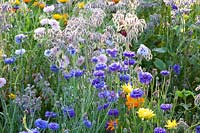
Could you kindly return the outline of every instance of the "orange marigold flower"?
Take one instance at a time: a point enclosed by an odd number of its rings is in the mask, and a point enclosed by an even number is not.
[[[111,0],[115,3],[119,3],[120,0]]]
[[[39,2],[39,6],[42,10],[45,6],[45,4],[41,2],[40,4]]]
[[[26,3],[32,2],[31,1],[31,0],[22,0]]]
[[[125,103],[129,110],[132,108],[136,107],[140,107],[144,102],[144,98],[134,98],[130,97],[130,94],[129,96],[128,94],[127,99],[126,103]]]
[[[106,130],[110,130],[111,131],[115,129],[116,129],[116,128],[118,124],[118,119],[114,120],[111,120],[106,123]]]

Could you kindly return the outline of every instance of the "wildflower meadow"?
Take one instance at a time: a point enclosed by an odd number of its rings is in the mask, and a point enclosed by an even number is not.
[[[0,133],[200,133],[200,0],[0,0]]]

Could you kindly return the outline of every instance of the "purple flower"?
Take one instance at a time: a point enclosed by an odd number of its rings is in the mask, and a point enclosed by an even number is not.
[[[120,75],[119,77],[120,81],[123,81],[127,83],[127,81],[128,83],[130,79],[130,75],[125,75],[127,74],[123,75]]]
[[[109,71],[115,72],[119,70],[120,70],[121,66],[119,63],[111,63],[113,64],[109,65]]]
[[[177,10],[179,8],[174,4],[171,5],[171,6],[173,10]]]
[[[106,103],[106,104],[98,106],[98,110],[100,110],[108,108],[110,104],[108,103]]]
[[[131,97],[134,98],[140,98],[144,95],[144,91],[143,91],[140,89],[134,89],[130,94]]]
[[[169,71],[165,70],[161,71],[160,74],[164,76],[167,76],[171,73]]]
[[[50,66],[51,71],[55,72],[56,74],[59,70],[59,68],[54,64]]]
[[[123,51],[123,56],[128,57],[128,58],[135,57],[135,52],[129,51],[125,51],[124,53]]]
[[[46,129],[48,126],[48,122],[44,120],[43,120],[40,118],[36,120],[34,124],[35,124],[35,126],[41,129]]]
[[[96,63],[95,69],[98,70],[105,70],[107,66],[106,64],[102,63],[98,63],[97,65]]]
[[[6,83],[6,79],[4,78],[0,78],[0,88],[2,88]]]
[[[165,129],[160,127],[156,127],[154,130],[154,133],[166,133],[166,130]]]
[[[94,85],[96,89],[101,89],[106,88],[106,83],[104,81],[100,81],[100,82]]]
[[[23,34],[19,34],[15,36],[15,42],[18,44],[22,43],[23,39],[27,37],[27,36]]]
[[[8,58],[5,58],[4,61],[5,64],[13,64],[15,62],[16,58],[12,57]]]
[[[107,101],[110,102],[116,102],[118,100],[119,96],[119,94],[114,92],[115,91],[111,91],[107,97]]]
[[[196,127],[196,133],[200,133],[200,125],[199,125],[197,126]]]
[[[68,49],[67,49],[70,55],[75,55],[77,51],[74,47],[70,46],[69,45]]]
[[[133,59],[127,59],[129,60],[124,60],[124,65],[133,65],[137,62]]]
[[[45,113],[45,117],[50,118],[56,118],[57,116],[58,115],[54,112],[46,111]]]
[[[65,107],[63,110],[63,114],[69,116],[71,118],[75,116],[75,113],[74,108],[69,107],[71,108],[67,107]]]
[[[41,132],[37,130],[37,128],[33,129],[31,129],[32,133],[39,133]]]
[[[105,76],[104,71],[100,70],[96,71],[95,72],[94,70],[93,75],[97,77],[101,77]]]
[[[98,58],[96,57],[92,57],[91,62],[96,63],[98,62]]]
[[[56,130],[59,129],[59,124],[54,122],[52,122],[48,124],[48,128],[52,130]]]
[[[108,112],[109,117],[110,116],[114,116],[116,117],[120,114],[119,113],[118,109],[110,109]]]
[[[83,122],[83,123],[87,128],[91,128],[92,126],[91,120],[90,122],[88,119],[84,119]]]
[[[97,57],[98,61],[98,63],[106,63],[107,61],[107,56],[103,54],[102,54]]]
[[[174,72],[178,75],[180,74],[180,65],[179,64],[175,64],[173,67]]]
[[[148,72],[139,72],[138,76],[139,80],[142,84],[144,84],[148,85],[152,80],[153,76]]]
[[[83,75],[83,71],[81,70],[76,70],[74,75],[75,77],[79,77]]]
[[[161,104],[160,107],[162,110],[166,111],[171,109],[172,108],[172,104]]]
[[[115,57],[116,57],[118,53],[117,49],[115,48],[113,49],[107,49],[106,52],[110,55],[108,56]]]
[[[98,97],[104,99],[102,98],[106,98],[110,95],[110,91],[106,90],[102,91],[98,93]]]
[[[73,77],[74,76],[69,73],[64,73],[64,77],[65,79],[69,79]]]

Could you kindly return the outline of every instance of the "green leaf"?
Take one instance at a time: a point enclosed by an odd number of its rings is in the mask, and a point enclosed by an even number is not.
[[[159,48],[155,48],[151,51],[154,51],[160,53],[166,53],[168,49],[166,47],[163,47]]]
[[[166,64],[161,60],[157,58],[156,58],[154,62],[154,64],[157,68],[161,70],[165,70],[166,68]]]
[[[184,96],[182,92],[183,91],[176,91],[176,95],[179,97],[183,98]]]

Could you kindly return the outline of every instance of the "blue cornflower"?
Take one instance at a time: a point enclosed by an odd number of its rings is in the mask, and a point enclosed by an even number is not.
[[[129,51],[125,51],[124,53],[123,51],[123,56],[128,57],[128,58],[135,57],[135,52]]]
[[[167,76],[171,73],[167,70],[164,70],[159,73],[164,76]]]
[[[135,59],[127,59],[129,60],[124,60],[124,65],[134,65],[136,63]]]
[[[161,104],[160,106],[160,110],[161,109],[165,111],[170,110],[172,108],[172,104]]]
[[[79,77],[83,75],[83,71],[81,70],[76,70],[74,75],[75,77]]]
[[[68,51],[70,55],[75,55],[77,51],[74,47],[70,46],[67,48],[67,52]]]
[[[119,69],[120,71],[121,65],[118,63],[111,63],[113,64],[109,65],[109,71],[114,72],[118,71]]]
[[[56,73],[59,71],[59,68],[54,64],[50,66],[50,70]]]
[[[140,98],[144,95],[144,91],[143,91],[140,89],[135,89],[130,93],[130,97],[135,98]]]
[[[11,57],[9,58],[5,58],[4,61],[5,64],[13,64],[15,62],[16,58],[15,57]]]
[[[35,126],[41,129],[46,129],[48,126],[48,122],[44,120],[43,120],[40,118],[36,120],[34,124],[35,124]]]
[[[100,110],[108,108],[110,104],[108,103],[106,103],[106,104],[98,106],[98,110]]]
[[[98,58],[96,57],[92,57],[91,62],[96,63],[98,62]]]
[[[98,97],[104,99],[102,98],[106,98],[110,95],[110,91],[106,90],[102,91],[98,93]]]
[[[110,109],[108,112],[109,117],[110,116],[114,116],[116,117],[120,114],[119,113],[118,109]]]
[[[177,10],[179,8],[174,4],[171,5],[171,6],[173,10]]]
[[[74,108],[69,107],[65,107],[63,110],[63,114],[69,116],[71,118],[75,116],[75,112]]]
[[[40,133],[40,130],[39,132],[37,128],[33,129],[31,129],[32,133]]]
[[[123,81],[127,83],[127,81],[128,83],[130,79],[130,75],[125,75],[127,74],[123,75],[120,75],[119,77],[120,81]]]
[[[103,81],[100,82],[94,85],[96,89],[101,89],[106,88],[106,83]]]
[[[91,128],[92,126],[92,122],[87,119],[85,119],[84,118],[83,123],[87,128]]]
[[[45,113],[45,117],[50,118],[56,118],[57,116],[58,115],[54,112],[46,111]]]
[[[100,70],[96,71],[94,71],[93,74],[94,76],[99,77],[104,77],[105,76],[104,71]]]
[[[114,43],[110,40],[106,40],[105,42],[108,46],[112,46],[113,44]]]
[[[200,133],[200,125],[199,125],[197,126],[196,127],[196,133]]]
[[[23,39],[27,37],[27,36],[23,34],[19,34],[15,36],[15,42],[18,44],[22,43]]]
[[[98,70],[105,70],[107,66],[106,64],[102,63],[98,63],[97,65],[96,63],[95,69]]]
[[[115,47],[114,49],[107,49],[106,51],[108,55],[112,57],[116,57],[118,53],[118,51]]]
[[[67,80],[73,77],[74,76],[69,73],[64,73],[63,75],[66,80],[67,78]]]
[[[174,72],[178,75],[180,74],[180,69],[181,69],[179,64],[175,64],[173,67]]]
[[[118,100],[119,96],[119,94],[114,92],[115,91],[111,91],[109,95],[107,97],[107,101],[110,102],[116,102]]]
[[[152,80],[153,76],[148,72],[140,72],[138,75],[139,81],[143,84],[144,84],[148,85]]]
[[[48,128],[52,130],[56,130],[59,129],[59,124],[54,122],[52,122],[48,124]]]
[[[160,127],[156,127],[154,130],[154,133],[166,133],[166,130],[165,129]]]

